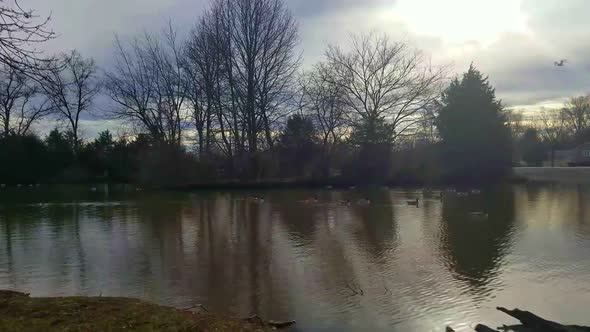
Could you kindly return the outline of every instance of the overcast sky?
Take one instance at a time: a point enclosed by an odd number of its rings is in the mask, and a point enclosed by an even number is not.
[[[471,62],[490,77],[499,97],[509,106],[533,110],[542,105],[555,105],[569,97],[590,92],[590,0],[285,0],[286,5],[291,8],[299,23],[302,42],[301,48],[306,66],[322,59],[327,43],[344,43],[349,34],[372,31],[388,33],[393,38],[411,43],[429,55],[435,64],[450,65],[455,74],[466,70]],[[23,6],[33,8],[41,15],[51,13],[53,30],[60,36],[46,47],[49,53],[78,49],[83,55],[94,57],[99,65],[106,66],[112,50],[112,42],[115,32],[123,37],[132,36],[144,30],[158,30],[170,19],[180,31],[188,31],[208,4],[208,0],[20,0]],[[557,68],[553,63],[560,59],[568,59],[566,66]]]

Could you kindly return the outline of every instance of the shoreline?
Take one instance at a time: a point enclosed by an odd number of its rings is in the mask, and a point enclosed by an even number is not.
[[[151,331],[226,331],[261,332],[290,326],[296,323],[291,321],[283,322],[265,321],[256,316],[245,319],[240,319],[208,312],[201,304],[187,309],[180,309],[159,305],[138,299],[118,297],[30,297],[25,293],[7,290],[0,290],[0,330],[4,332],[31,331]]]

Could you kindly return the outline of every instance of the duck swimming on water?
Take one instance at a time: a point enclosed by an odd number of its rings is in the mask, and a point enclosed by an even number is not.
[[[253,202],[258,203],[264,203],[264,198],[259,196],[251,196],[250,198]]]
[[[357,204],[362,205],[370,205],[371,203],[371,201],[367,198],[362,198],[357,201]]]
[[[317,195],[316,195],[311,198],[306,199],[298,202],[308,204],[318,203],[319,201],[319,199]]]
[[[411,206],[419,206],[419,198],[414,199],[416,200],[411,201],[407,201],[407,204]]]

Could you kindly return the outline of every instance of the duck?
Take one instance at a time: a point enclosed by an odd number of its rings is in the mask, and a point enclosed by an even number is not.
[[[351,201],[349,200],[341,200],[337,202],[339,203],[338,204],[349,206],[351,205]]]
[[[370,200],[366,198],[362,198],[357,201],[357,204],[362,205],[370,205],[371,203],[371,201]]]
[[[329,185],[325,186],[325,189],[330,190],[334,189],[333,188],[333,186],[332,185]]]
[[[97,188],[95,187],[91,187],[90,190],[94,192],[98,191],[97,190]]]
[[[300,201],[300,203],[309,204],[314,203],[318,203],[319,201],[318,196],[317,198],[317,194],[316,196]]]
[[[481,191],[477,189],[473,189],[469,192],[472,194],[480,194],[481,192]]]
[[[0,184],[0,188],[5,188],[6,186],[6,184]]]
[[[264,198],[263,198],[259,196],[252,196],[251,199],[253,202],[258,203],[264,203]]]
[[[488,214],[480,211],[476,212],[471,212],[470,215],[474,217],[483,218],[488,218]]]
[[[419,206],[419,198],[414,199],[416,200],[411,201],[407,201],[407,204],[411,206]]]
[[[357,188],[355,186],[351,186],[350,185],[349,190],[354,190]]]

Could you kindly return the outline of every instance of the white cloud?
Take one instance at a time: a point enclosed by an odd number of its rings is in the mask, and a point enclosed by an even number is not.
[[[453,64],[457,75],[468,68],[469,62],[474,62],[479,69],[490,76],[500,98],[510,105],[530,106],[558,102],[572,96],[590,91],[590,27],[586,18],[590,12],[590,1],[585,0],[325,0],[284,0],[300,22],[301,46],[306,66],[319,61],[328,43],[343,43],[350,33],[374,31],[388,33],[395,39],[407,41],[430,54],[435,64]],[[35,8],[40,15],[52,12],[54,29],[61,36],[48,45],[49,53],[77,48],[85,55],[95,57],[100,65],[106,64],[111,55],[111,46],[114,34],[134,35],[143,30],[158,30],[169,18],[182,30],[189,30],[209,1],[205,0],[69,0],[20,0],[25,7]],[[552,62],[564,58],[570,60],[565,67],[555,67]],[[97,124],[93,127],[104,128],[104,124],[86,119]]]

